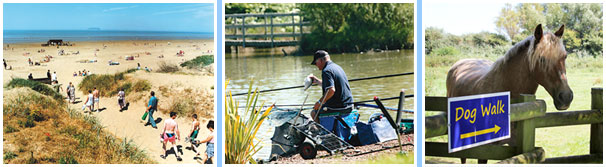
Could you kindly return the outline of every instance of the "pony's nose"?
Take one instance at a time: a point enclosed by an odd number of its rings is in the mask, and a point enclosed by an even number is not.
[[[571,91],[567,91],[563,92],[560,92],[558,96],[558,97],[560,101],[561,102],[568,103],[568,104],[572,101],[573,97],[573,92]]]

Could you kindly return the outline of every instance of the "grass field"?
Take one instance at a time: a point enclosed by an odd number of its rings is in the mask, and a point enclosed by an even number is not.
[[[602,56],[595,58],[588,56],[580,57],[573,54],[569,54],[566,64],[568,83],[574,93],[574,98],[568,111],[581,110],[585,110],[590,109],[591,99],[591,87],[602,87],[603,83],[602,73],[603,73]],[[589,125],[579,125],[550,128],[542,128],[536,130],[536,137],[535,146],[544,148],[546,153],[546,158],[553,157],[588,154],[589,152]],[[500,56],[494,55],[489,56],[477,55],[470,55],[442,56],[430,55],[425,58],[426,62],[425,67],[425,90],[426,96],[446,96],[446,77],[451,65],[458,60],[466,58],[481,58],[495,61]],[[543,87],[539,86],[536,94],[537,98],[545,100],[547,105],[547,112],[559,112],[555,108],[551,96],[547,93]],[[433,162],[460,163],[459,159],[449,158],[428,157],[427,162]],[[447,136],[433,137],[425,141],[436,141],[447,142]],[[436,112],[427,111],[426,115],[434,115]],[[476,161],[468,161],[468,163],[472,163]]]

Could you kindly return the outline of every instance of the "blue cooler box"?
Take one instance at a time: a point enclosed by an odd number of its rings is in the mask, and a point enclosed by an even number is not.
[[[341,122],[336,119],[336,117],[341,117],[347,125],[353,129],[355,131],[357,131],[355,122],[358,122],[359,118],[359,114],[357,110],[353,110],[349,113],[342,113],[338,112],[330,113],[323,113],[318,116],[319,118],[319,123],[325,128],[330,131],[335,133],[335,135],[348,142],[352,138],[351,129],[346,128]],[[336,127],[334,126],[337,125]]]

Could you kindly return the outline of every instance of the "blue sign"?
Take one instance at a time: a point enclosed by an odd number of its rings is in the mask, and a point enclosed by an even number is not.
[[[510,92],[495,93],[469,96],[448,98],[448,122],[449,126],[448,133],[449,140],[448,144],[450,153],[478,146],[505,139],[510,137]]]

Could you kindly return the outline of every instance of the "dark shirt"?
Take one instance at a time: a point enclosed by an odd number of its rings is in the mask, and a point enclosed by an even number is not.
[[[346,74],[340,66],[336,64],[329,60],[322,71],[322,84],[323,94],[326,94],[327,89],[333,87],[335,88],[335,92],[333,96],[329,99],[326,102],[323,106],[331,108],[343,108],[348,106],[353,103],[353,98],[348,81]]]
[[[152,110],[157,110],[157,106],[158,100],[155,96],[152,96],[149,101],[148,104],[149,107],[150,105]]]

